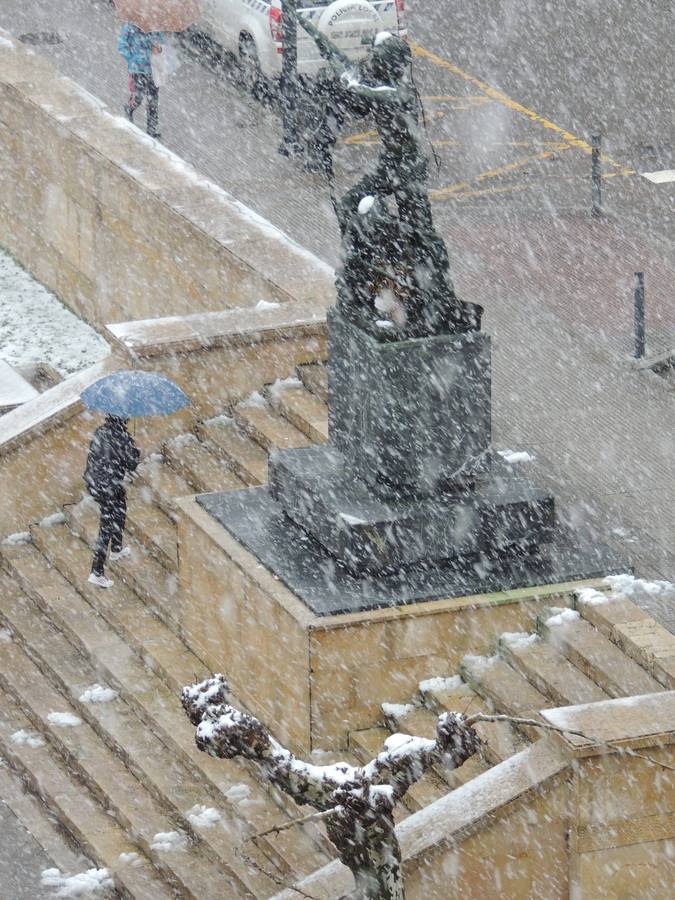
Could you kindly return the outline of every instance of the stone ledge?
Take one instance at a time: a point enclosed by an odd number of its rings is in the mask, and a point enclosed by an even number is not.
[[[324,337],[326,329],[325,312],[317,311],[316,304],[304,301],[288,303],[267,309],[244,308],[107,324],[106,329],[114,341],[138,358],[142,358],[214,348],[314,336]]]
[[[613,752],[609,746],[626,749],[665,746],[675,743],[675,691],[670,691],[631,697],[625,697],[588,704],[544,710],[540,713],[546,721],[555,726],[583,732],[596,740],[590,740],[570,734],[561,735],[560,740],[574,757],[598,756]]]
[[[62,382],[0,418],[0,456],[8,453],[27,441],[32,440],[48,428],[52,428],[72,417],[84,408],[80,398],[81,392],[101,377],[124,367],[122,362],[116,356],[111,356],[91,367],[66,379]]]

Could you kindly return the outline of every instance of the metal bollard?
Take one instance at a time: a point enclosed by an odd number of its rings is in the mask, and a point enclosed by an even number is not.
[[[644,295],[644,273],[640,272],[635,272],[634,307],[635,358],[640,359],[644,357],[645,353],[645,318]]]
[[[602,215],[601,201],[602,203],[601,190],[601,163],[600,159],[601,153],[601,141],[602,139],[600,134],[594,134],[591,138],[591,144],[592,152],[591,156],[592,168],[592,188],[591,192],[592,206],[592,216],[599,219]]]

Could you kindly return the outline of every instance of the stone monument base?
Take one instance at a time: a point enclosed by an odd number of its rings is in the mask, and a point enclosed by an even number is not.
[[[625,570],[625,565],[612,551],[599,545],[583,547],[575,542],[572,534],[559,527],[546,525],[548,542],[532,548],[524,547],[513,553],[487,556],[477,551],[438,561],[428,560],[403,566],[387,573],[354,575],[344,563],[332,556],[306,531],[288,518],[281,504],[274,500],[269,487],[197,496],[197,503],[319,617],[405,605],[422,601],[504,591],[531,586],[594,578]]]
[[[264,563],[260,546],[252,553],[204,508],[205,497],[178,500],[179,568],[182,634],[189,647],[202,659],[208,671],[224,671],[237,698],[295,752],[306,755],[310,750],[346,748],[351,731],[372,727],[382,719],[382,702],[409,702],[421,680],[456,673],[465,654],[491,654],[501,633],[533,630],[536,616],[550,606],[571,605],[574,590],[582,585],[601,587],[601,582],[585,579],[581,582],[543,585],[507,591],[450,597],[438,582],[434,600],[398,603],[389,595],[393,579],[368,579],[360,584],[356,609],[362,608],[367,594],[368,608],[352,612],[329,612],[347,608],[349,578],[338,573],[331,582],[324,554],[309,560],[303,576],[312,583],[319,615]],[[248,514],[254,527],[259,511],[275,509],[267,491],[252,490],[235,495],[239,518]],[[285,528],[277,507],[277,535],[288,554],[301,554],[293,541],[306,540],[299,531]],[[242,493],[256,501],[241,505]],[[399,582],[398,589],[402,595],[407,587]],[[460,591],[458,574],[454,586]],[[428,580],[422,591],[429,592]]]

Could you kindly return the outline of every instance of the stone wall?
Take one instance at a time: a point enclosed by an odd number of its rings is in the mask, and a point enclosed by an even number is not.
[[[55,292],[71,308],[97,327],[112,322],[254,305],[259,301],[307,300],[325,306],[333,295],[332,270],[219,188],[199,176],[179,158],[121,118],[111,114],[100,101],[54,70],[46,60],[4,34],[0,35],[0,241],[33,276]]]

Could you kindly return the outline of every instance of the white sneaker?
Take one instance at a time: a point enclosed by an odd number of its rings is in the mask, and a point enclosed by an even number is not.
[[[103,575],[97,575],[92,572],[88,578],[88,582],[102,588],[110,588],[115,584],[112,580],[107,578]]]
[[[124,547],[119,551],[110,551],[109,557],[111,561],[115,561],[122,558],[127,558],[131,556],[131,549],[128,547]]]

